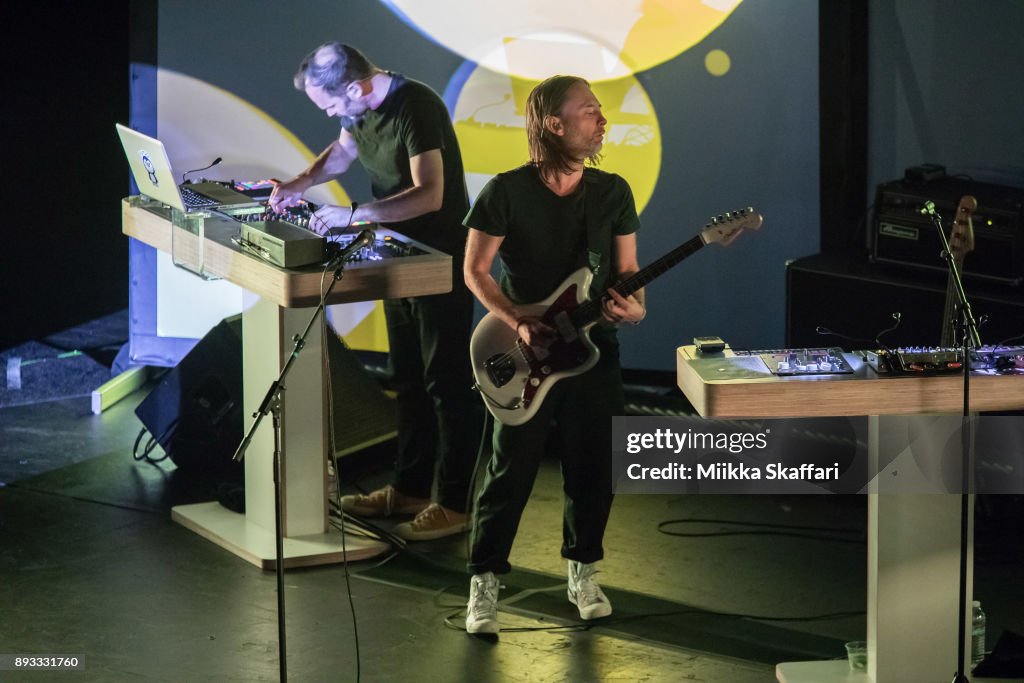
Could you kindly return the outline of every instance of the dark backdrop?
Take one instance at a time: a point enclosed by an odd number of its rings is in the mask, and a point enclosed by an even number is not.
[[[120,233],[119,198],[127,194],[127,167],[113,128],[114,121],[127,121],[129,90],[128,71],[129,1],[115,0],[98,4],[68,1],[45,0],[21,4],[5,15],[4,62],[6,97],[2,170],[5,201],[0,277],[3,325],[0,329],[0,351],[124,308],[127,304],[127,241]]]

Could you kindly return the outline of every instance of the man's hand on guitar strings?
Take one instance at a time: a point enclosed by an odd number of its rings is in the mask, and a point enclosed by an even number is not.
[[[605,319],[616,324],[623,322],[638,323],[646,316],[646,308],[633,296],[624,297],[612,288],[608,288],[608,296],[602,300],[602,313]]]
[[[519,318],[516,323],[516,332],[525,343],[531,347],[546,348],[550,346],[557,338],[557,331],[543,322],[536,316],[524,316]]]

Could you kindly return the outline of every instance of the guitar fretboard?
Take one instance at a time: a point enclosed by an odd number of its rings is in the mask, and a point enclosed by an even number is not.
[[[614,286],[615,291],[624,297],[629,296],[669,270],[706,245],[700,233],[699,234],[650,264],[636,273]],[[598,299],[588,300],[572,311],[569,317],[577,329],[596,321],[601,317],[603,297]]]

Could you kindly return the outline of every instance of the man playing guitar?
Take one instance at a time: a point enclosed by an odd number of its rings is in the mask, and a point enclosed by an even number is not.
[[[554,76],[535,87],[527,101],[527,131],[531,162],[493,178],[481,193],[465,221],[469,229],[464,270],[467,285],[488,310],[513,329],[532,354],[541,355],[563,332],[544,322],[527,304],[545,298],[572,272],[587,265],[593,274],[590,298],[600,300],[603,318],[589,332],[601,355],[595,366],[553,386],[535,415],[523,425],[495,424],[492,455],[477,503],[469,565],[473,575],[465,625],[468,633],[496,633],[499,629],[496,610],[498,574],[510,572],[508,558],[523,509],[527,503],[551,429],[558,429],[565,492],[562,554],[569,562],[568,595],[584,620],[611,615],[611,606],[595,579],[595,563],[603,557],[602,541],[612,502],[611,417],[624,411],[616,323],[639,323],[646,315],[642,288],[624,297],[610,286],[638,271],[636,233],[640,225],[632,193],[624,178],[592,168],[598,161],[607,122],[587,81],[573,76]],[[503,273],[501,285],[490,274],[495,255],[500,257]]]

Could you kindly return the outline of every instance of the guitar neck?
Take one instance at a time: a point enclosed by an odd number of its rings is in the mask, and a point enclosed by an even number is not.
[[[615,291],[624,297],[628,297],[687,258],[705,246],[703,237],[699,234],[614,286]],[[602,300],[589,300],[578,307],[571,316],[575,326],[580,327],[596,321],[601,317],[601,310]]]
[[[955,286],[952,275],[950,275],[947,280],[946,296],[940,344],[942,348],[948,348],[956,345],[959,341],[955,338],[953,322],[957,309],[958,299]],[[962,258],[957,264],[958,270],[962,265]]]

